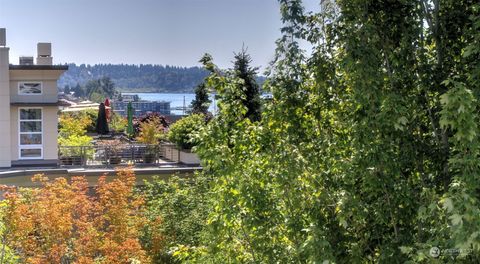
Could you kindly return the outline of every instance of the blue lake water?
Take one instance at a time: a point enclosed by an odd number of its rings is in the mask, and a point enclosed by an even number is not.
[[[190,106],[191,102],[195,99],[195,93],[122,93],[125,94],[134,95],[138,95],[141,100],[154,101],[165,101],[170,102],[170,106],[172,109],[174,108],[186,106],[186,107]],[[182,110],[172,110],[171,113],[178,115],[184,114]],[[213,103],[210,106],[209,111],[213,112],[215,109]],[[210,95],[210,99],[213,101],[213,95]]]

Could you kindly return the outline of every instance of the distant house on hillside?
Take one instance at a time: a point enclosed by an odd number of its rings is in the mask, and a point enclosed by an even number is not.
[[[0,121],[1,127],[0,134],[0,167],[35,165],[56,165],[58,161],[57,138],[58,119],[57,114],[59,106],[63,102],[59,102],[57,92],[57,80],[67,70],[68,66],[52,65],[51,43],[37,43],[36,65],[33,61],[33,57],[21,57],[18,65],[9,64],[9,49],[6,45],[6,28],[0,28]]]

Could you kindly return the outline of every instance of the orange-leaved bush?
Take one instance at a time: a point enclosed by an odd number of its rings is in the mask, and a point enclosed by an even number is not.
[[[6,241],[9,247],[14,249],[21,261],[28,263],[121,263],[151,263],[150,258],[140,242],[142,231],[147,222],[143,210],[144,201],[142,197],[134,192],[135,182],[135,176],[131,169],[118,170],[114,179],[107,181],[107,176],[101,176],[96,187],[90,192],[87,180],[83,177],[72,177],[70,182],[63,178],[58,178],[51,180],[42,175],[35,175],[32,180],[40,183],[41,188],[19,189],[3,186],[6,208],[3,213],[3,221],[8,232]]]

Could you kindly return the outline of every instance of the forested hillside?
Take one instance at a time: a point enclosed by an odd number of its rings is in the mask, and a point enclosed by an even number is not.
[[[106,76],[110,77],[117,87],[121,90],[126,90],[150,92],[189,92],[209,74],[203,69],[199,67],[184,67],[143,64],[139,65],[117,64],[105,64],[87,65],[83,64],[79,65],[73,64],[69,64],[69,69],[61,78],[58,83],[59,87],[63,87],[67,85],[74,86],[77,84],[83,85],[90,80],[100,78]]]
[[[152,92],[193,92],[194,88],[209,74],[205,70],[200,67],[187,67],[169,66],[146,64],[135,65],[127,64],[103,64],[87,65],[83,64],[79,65],[73,64],[69,64],[69,70],[59,79],[58,86],[62,88],[66,86],[74,87],[78,84],[85,85],[88,81],[105,77],[110,77],[119,91]],[[260,77],[256,80],[262,83],[264,78]]]

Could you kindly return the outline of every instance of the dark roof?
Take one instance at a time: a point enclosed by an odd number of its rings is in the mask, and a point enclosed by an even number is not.
[[[10,103],[10,105],[15,106],[33,106],[31,107],[40,106],[70,106],[70,104],[65,102],[65,101],[60,100],[57,102],[14,102]]]
[[[12,65],[12,64],[8,66],[10,70],[66,70],[64,71],[68,70],[68,65]]]

